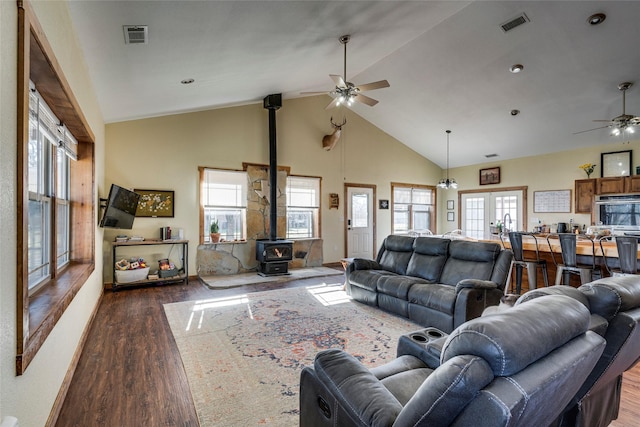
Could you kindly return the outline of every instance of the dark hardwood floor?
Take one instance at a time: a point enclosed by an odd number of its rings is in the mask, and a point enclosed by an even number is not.
[[[322,283],[328,278],[314,278],[283,283],[246,286],[223,290],[210,290],[196,280],[192,280],[189,285],[175,285],[122,290],[115,293],[106,291],[88,335],[86,344],[59,415],[56,426],[78,426],[87,427],[100,426],[145,427],[168,426],[194,427],[199,425],[179,353],[164,314],[163,304],[173,302],[220,297],[287,287],[306,286]],[[617,427],[637,426],[640,418],[640,364],[624,375],[622,403],[619,419],[610,425]],[[341,276],[333,276],[331,282],[341,281]]]

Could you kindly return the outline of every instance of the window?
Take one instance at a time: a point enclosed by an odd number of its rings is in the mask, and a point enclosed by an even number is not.
[[[28,207],[28,287],[31,294],[50,279],[54,260],[56,269],[60,269],[70,262],[70,229],[69,225],[70,213],[69,203],[70,187],[70,157],[77,159],[76,150],[77,142],[56,117],[36,90],[32,88],[29,99],[28,183],[29,198]]]
[[[210,242],[209,230],[212,223],[217,220],[219,227],[221,241],[232,241],[246,239],[247,176],[246,172],[219,170],[202,168],[200,200],[203,208],[202,219],[203,217],[204,242]]]
[[[314,177],[310,177],[288,176],[286,187],[286,204],[287,226],[286,237],[291,239],[302,238],[315,238],[320,237],[319,229],[320,195],[320,178]]]
[[[18,314],[16,325],[16,375],[23,374],[76,295],[91,276],[95,268],[95,234],[96,226],[95,201],[95,138],[81,108],[58,63],[44,32],[28,2],[18,2],[17,117],[18,150],[17,211],[17,253],[16,310]]]
[[[407,233],[411,230],[435,230],[435,187],[417,185],[392,183],[392,199],[393,212],[392,217],[394,234],[400,234]]]

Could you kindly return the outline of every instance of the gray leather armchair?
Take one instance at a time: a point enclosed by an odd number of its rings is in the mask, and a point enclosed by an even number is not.
[[[369,370],[353,357],[340,350],[324,350],[317,355],[313,367],[305,367],[301,373],[300,398],[300,426],[311,426],[544,426],[552,423],[576,393],[602,353],[605,343],[603,338],[588,330],[590,313],[583,304],[567,296],[553,295],[537,299],[497,314],[468,321],[453,331],[444,344],[439,366],[429,366],[415,356],[403,355],[386,365]]]
[[[557,426],[604,427],[617,418],[620,404],[622,377],[623,373],[633,367],[640,359],[640,276],[619,276],[600,279],[583,285],[576,289],[568,286],[554,286],[527,292],[516,302],[516,306],[525,305],[531,300],[544,295],[561,294],[569,296],[579,301],[591,310],[591,329],[602,335],[606,341],[606,347],[600,359],[579,390],[553,425]]]

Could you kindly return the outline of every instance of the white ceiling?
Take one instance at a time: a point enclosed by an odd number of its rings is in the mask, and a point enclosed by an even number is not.
[[[451,167],[555,152],[622,140],[605,129],[572,135],[576,132],[600,126],[592,119],[610,119],[622,114],[622,95],[616,85],[627,80],[637,84],[627,91],[626,114],[640,115],[640,1],[175,1],[133,1],[73,0],[68,4],[106,123],[184,112],[259,102],[268,94],[281,93],[285,99],[299,97],[301,91],[330,90],[333,86],[328,74],[343,74],[343,48],[337,38],[345,33],[352,36],[348,46],[347,79],[357,85],[386,78],[392,87],[365,93],[381,102],[374,107],[355,105],[353,111],[443,168],[446,164],[446,129],[451,129]],[[123,25],[149,25],[148,45],[124,45]],[[531,21],[505,34],[499,25],[524,12]],[[596,12],[606,12],[607,18],[599,27],[586,24],[587,17]],[[512,75],[508,69],[515,63],[524,64],[524,72]],[[194,78],[192,85],[181,85],[181,79]],[[522,110],[519,116],[510,116],[511,109]],[[488,159],[484,155],[498,153],[498,158]]]

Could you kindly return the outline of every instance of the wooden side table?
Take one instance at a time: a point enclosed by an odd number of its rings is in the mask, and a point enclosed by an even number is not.
[[[346,271],[348,267],[354,260],[354,258],[350,257],[348,258],[344,258],[340,261],[344,270],[345,270],[345,282],[343,288],[343,290],[346,290],[347,284],[347,278]]]

